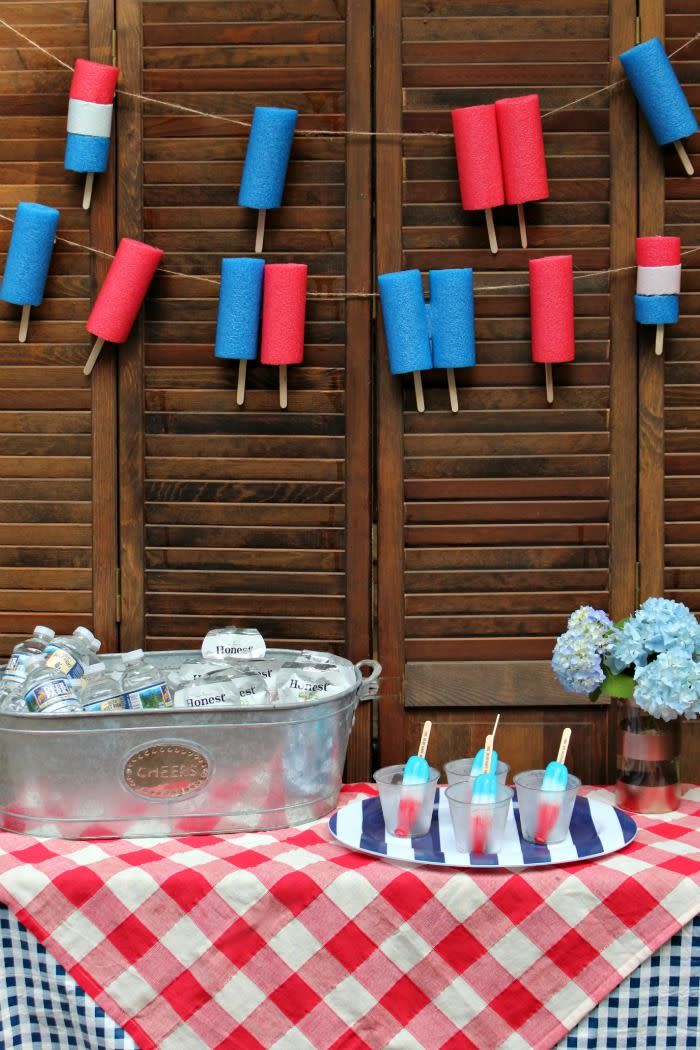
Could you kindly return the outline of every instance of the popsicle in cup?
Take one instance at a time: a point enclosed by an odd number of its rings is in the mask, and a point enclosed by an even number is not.
[[[498,784],[495,772],[489,772],[497,766],[492,764],[493,754],[493,737],[491,733],[486,738],[483,754],[483,761],[482,770],[474,781],[471,798],[472,808],[472,826],[471,831],[472,851],[478,853],[486,852],[490,834],[493,816],[492,806],[496,803],[498,795]]]
[[[410,790],[402,791],[398,809],[397,824],[394,834],[398,837],[409,837],[413,826],[418,816],[421,806],[421,801],[415,793],[411,793],[410,788],[428,783],[430,776],[430,768],[425,756],[433,723],[428,720],[424,724],[417,754],[410,757],[405,764],[402,782],[402,786]]]
[[[541,792],[564,792],[568,785],[568,770],[565,764],[565,760],[571,736],[571,729],[566,727],[563,731],[556,760],[548,762],[541,787]],[[535,833],[535,841],[541,844],[546,844],[559,816],[561,802],[553,800],[548,800],[543,797],[538,806],[537,813],[537,821]]]
[[[487,769],[485,762],[485,748],[480,748],[474,758],[470,774],[472,776],[477,776],[484,772],[496,774],[498,764],[498,754],[493,748],[494,743],[497,730],[500,720],[500,712],[496,717],[493,728],[491,732],[491,760]]]

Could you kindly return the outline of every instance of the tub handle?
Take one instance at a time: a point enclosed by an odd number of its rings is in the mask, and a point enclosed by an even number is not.
[[[374,660],[370,659],[364,659],[357,662],[355,666],[362,679],[358,689],[357,697],[359,702],[374,698],[377,695],[379,687],[379,681],[382,671],[381,664]],[[363,672],[363,668],[367,668],[371,669],[371,673],[365,677]]]

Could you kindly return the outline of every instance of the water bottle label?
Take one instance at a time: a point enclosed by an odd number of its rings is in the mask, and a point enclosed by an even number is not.
[[[8,660],[3,677],[3,681],[18,684],[24,681],[27,675],[26,664],[30,654],[25,654],[19,653],[17,654],[12,654]]]
[[[50,644],[45,650],[44,654],[47,665],[58,670],[73,679],[82,679],[84,672],[84,667],[73,655],[66,650]]]
[[[88,712],[108,711],[117,710],[123,710],[127,709],[127,698],[121,694],[120,694],[87,704],[83,706],[83,711]]]
[[[167,707],[173,707],[173,700],[166,682],[161,682],[135,691],[124,694],[127,701],[127,706],[134,709],[141,707],[145,709],[149,709]]]
[[[30,712],[40,712],[49,706],[60,701],[76,700],[71,684],[67,679],[55,679],[36,686],[28,691],[24,699],[25,705]]]

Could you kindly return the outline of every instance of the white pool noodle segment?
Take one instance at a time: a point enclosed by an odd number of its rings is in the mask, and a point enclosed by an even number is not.
[[[681,264],[673,266],[638,266],[636,291],[637,295],[680,295],[681,281]]]
[[[111,134],[113,108],[112,104],[102,104],[71,98],[69,100],[67,129],[68,133],[105,138],[109,138]]]

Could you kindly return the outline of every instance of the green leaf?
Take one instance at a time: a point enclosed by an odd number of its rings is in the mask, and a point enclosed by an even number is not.
[[[631,698],[634,694],[635,682],[633,677],[624,673],[615,675],[607,674],[605,680],[600,687],[600,691],[602,694],[625,699]]]

